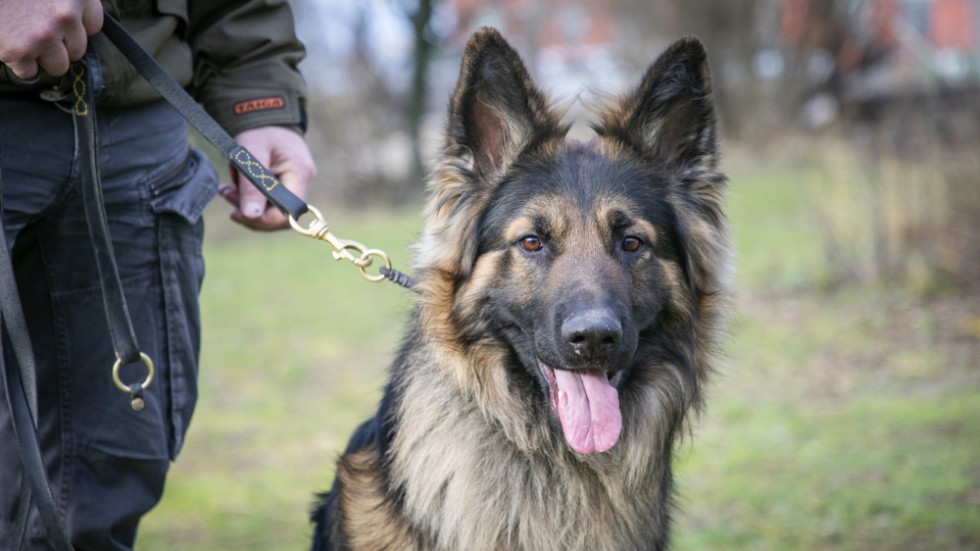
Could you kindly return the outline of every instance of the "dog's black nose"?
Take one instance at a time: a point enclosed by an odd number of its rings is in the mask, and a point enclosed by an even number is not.
[[[623,337],[622,325],[612,311],[604,309],[589,309],[572,313],[563,323],[561,329],[562,337],[576,355],[594,359],[613,352]]]

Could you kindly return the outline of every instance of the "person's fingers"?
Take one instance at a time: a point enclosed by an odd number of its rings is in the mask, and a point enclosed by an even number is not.
[[[237,209],[239,197],[236,185],[232,184],[223,184],[219,186],[218,192],[220,196]]]
[[[238,199],[238,218],[232,218],[246,224],[249,228],[253,225],[245,222],[252,221],[257,222],[262,218],[267,206],[267,201],[258,189],[240,172],[236,170],[233,173],[237,185]],[[270,165],[271,155],[270,147],[247,147],[257,162],[267,167]]]
[[[289,152],[283,154],[284,160],[278,168],[282,184],[295,194],[301,198],[305,198],[316,175],[317,171],[315,163],[304,141],[300,138],[290,148]]]
[[[9,72],[18,79],[25,81],[30,81],[38,76],[39,67],[36,61],[32,59],[28,60],[9,60],[5,62],[5,66]]]
[[[239,209],[245,217],[253,219],[260,219],[265,212],[267,205],[267,201],[264,195],[242,174],[237,174],[239,202]],[[260,159],[264,166],[268,166],[268,160],[264,161]]]
[[[225,184],[220,186],[218,192],[228,203],[234,207],[230,215],[230,219],[240,224],[253,230],[262,231],[269,231],[279,228],[275,227],[270,227],[270,222],[266,220],[265,214],[258,217],[249,217],[245,216],[239,206],[241,203],[241,196],[239,190],[239,186],[244,185],[246,190],[252,187],[250,183],[239,184],[238,175],[233,173],[235,177],[236,184]],[[269,209],[269,211],[275,211],[275,209]]]
[[[259,221],[259,225],[258,229],[265,231],[270,231],[282,229],[289,225],[287,217],[277,208],[270,205],[263,214]]]
[[[234,211],[231,216],[232,220],[252,230],[268,232],[279,230],[288,226],[288,220],[277,208],[269,208],[262,217],[256,219],[243,217],[240,211]]]
[[[65,36],[63,42],[63,47],[67,54],[69,61],[76,61],[82,58],[86,51],[88,40],[83,27],[78,25],[73,25],[66,30]]]
[[[316,172],[316,167],[308,148],[302,136],[294,131],[286,128],[272,126],[253,129],[239,134],[235,138],[238,143],[247,149],[280,180],[280,184],[301,198],[305,198],[309,186]],[[232,214],[232,219],[254,230],[271,231],[289,227],[288,217],[277,208],[269,204],[264,195],[249,181],[241,175],[236,175],[238,207]]]
[[[97,33],[101,28],[105,14],[100,0],[82,0],[82,2],[62,2],[48,5],[43,13],[34,13],[30,10],[41,10],[40,6],[27,4],[9,14],[8,28],[4,28],[4,37],[0,41],[0,56],[10,73],[19,80],[30,81],[38,77],[41,71],[56,77],[66,73],[71,62],[83,57],[87,47],[88,35]]]
[[[100,0],[86,0],[82,14],[82,23],[85,34],[90,36],[99,32],[102,28],[104,17],[104,13],[102,4]]]
[[[258,231],[270,231],[280,229],[288,225],[288,220],[275,208],[271,207],[262,193],[246,178],[232,168],[233,184],[226,184],[219,187],[219,194],[230,204],[235,207],[230,215],[230,219],[250,229]]]
[[[288,226],[288,220],[279,210],[270,204],[262,193],[247,179],[239,174],[237,187],[234,192],[228,192],[227,199],[235,198],[238,207],[231,215],[231,219],[253,230],[262,231],[271,231],[281,229]]]
[[[70,63],[69,54],[64,42],[50,43],[41,53],[37,61],[40,68],[50,75],[55,76],[59,76],[65,74],[68,70]]]
[[[65,32],[65,44],[70,60],[75,61],[84,56],[87,46],[88,37],[97,33],[101,30],[104,18],[103,6],[100,0],[85,0],[79,20],[74,20],[70,22]]]
[[[315,175],[315,166],[301,137],[286,129],[278,142],[283,149],[278,150],[272,155],[275,161],[269,168],[280,179],[280,184],[288,189],[298,197],[305,198],[310,184]],[[277,208],[267,208],[261,219],[261,229],[269,231],[285,228],[289,226],[288,216]],[[297,142],[290,146],[291,141]]]

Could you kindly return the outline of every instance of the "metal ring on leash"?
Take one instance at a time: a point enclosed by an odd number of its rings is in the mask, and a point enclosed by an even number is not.
[[[112,368],[112,374],[113,380],[117,388],[123,392],[127,393],[131,399],[131,406],[133,410],[139,412],[145,407],[145,402],[143,396],[143,391],[153,380],[155,373],[154,365],[151,359],[147,354],[140,352],[140,358],[147,369],[147,374],[143,382],[128,386],[121,380],[120,374],[120,370],[122,366],[122,359],[118,357]]]
[[[373,264],[373,257],[377,257],[383,263],[386,270],[392,270],[391,261],[384,251],[377,249],[368,249],[363,251],[361,255],[355,263],[359,269],[362,276],[367,280],[373,282],[377,282],[386,279],[384,273],[374,274],[370,274],[365,270]]]

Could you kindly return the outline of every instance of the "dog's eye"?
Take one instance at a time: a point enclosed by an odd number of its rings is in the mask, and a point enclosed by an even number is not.
[[[528,252],[536,252],[540,251],[543,247],[543,241],[535,235],[529,235],[522,238],[519,243],[522,249]]]
[[[623,240],[621,246],[623,251],[630,252],[634,252],[638,251],[642,247],[643,242],[640,238],[633,236],[626,236]]]

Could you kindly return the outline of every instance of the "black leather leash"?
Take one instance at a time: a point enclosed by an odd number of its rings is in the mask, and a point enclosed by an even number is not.
[[[71,109],[75,128],[76,146],[79,157],[79,177],[85,215],[95,255],[96,265],[100,280],[104,307],[111,340],[117,358],[112,368],[113,381],[119,389],[129,394],[132,410],[139,412],[145,408],[144,389],[151,383],[154,376],[154,366],[152,360],[140,350],[129,312],[115,258],[104,205],[98,159],[97,124],[95,105],[97,83],[93,74],[98,65],[91,48],[82,61],[73,63],[70,68],[72,99]],[[124,384],[119,373],[122,367],[140,362],[144,363],[147,373],[142,383]]]
[[[150,84],[242,174],[256,186],[272,204],[289,217],[290,224],[299,233],[327,242],[334,248],[333,258],[349,260],[357,266],[364,277],[372,281],[388,280],[411,290],[414,284],[410,276],[393,269],[385,252],[334,236],[319,212],[290,191],[246,149],[238,145],[132,37],[112,15],[105,14],[102,32]],[[116,387],[130,395],[131,407],[138,412],[145,407],[144,389],[152,382],[154,371],[152,360],[140,351],[126,303],[109,235],[99,174],[95,108],[96,82],[92,73],[97,66],[91,53],[70,67],[72,111],[79,154],[81,187],[87,223],[92,239],[110,334],[117,359],[111,370]],[[20,545],[26,536],[32,501],[38,510],[52,546],[58,551],[71,551],[72,547],[54,501],[41,456],[37,433],[37,406],[34,356],[0,219],[0,314],[20,369],[4,361],[4,388],[31,493],[18,510],[17,527]],[[147,373],[142,383],[124,384],[120,375],[121,367],[140,362],[145,366]],[[309,211],[315,218],[306,229],[298,224],[298,219]],[[377,275],[367,274],[366,269],[378,258],[383,263]]]
[[[154,369],[151,359],[140,351],[122,287],[108,229],[99,171],[95,110],[95,82],[92,68],[97,66],[90,48],[84,59],[72,64],[69,71],[71,90],[66,109],[72,112],[79,168],[79,180],[86,219],[102,290],[103,304],[111,340],[117,359],[112,368],[112,376],[117,386],[130,395],[131,407],[139,413],[145,406],[144,389],[152,381]],[[72,545],[59,515],[42,460],[37,433],[36,365],[9,252],[0,222],[0,304],[4,323],[19,369],[15,370],[10,362],[3,362],[6,396],[30,493],[19,505],[17,524],[18,547],[22,546],[27,535],[32,501],[36,506],[49,539],[58,551],[71,551]],[[141,361],[146,365],[147,375],[142,383],[126,385],[120,380],[121,367]]]
[[[235,142],[232,138],[137,42],[111,15],[106,13],[102,32],[139,72],[161,95],[168,102],[225,157],[264,194],[269,201],[286,214],[298,219],[308,211],[308,205],[282,185],[278,179],[249,152]]]
[[[49,542],[57,551],[72,551],[71,546],[53,498],[41,455],[37,432],[37,410],[34,357],[16,285],[15,276],[3,232],[2,222],[0,222],[0,307],[5,329],[20,369],[15,369],[11,362],[2,362],[5,394],[12,418],[14,433],[17,439],[22,463],[29,488],[20,504],[15,521],[16,532],[13,536],[18,543],[16,549],[20,549],[27,536],[30,514],[34,503],[48,532]]]
[[[329,243],[334,249],[333,258],[347,260],[355,264],[365,278],[371,281],[388,280],[410,290],[414,284],[410,276],[392,268],[387,254],[380,250],[369,248],[355,241],[340,239],[331,233],[320,212],[292,193],[262,164],[247,150],[236,143],[232,138],[132,37],[115,18],[106,13],[102,32],[147,81],[169,103],[242,174],[256,186],[272,204],[289,217],[290,224],[297,232]],[[368,274],[366,270],[375,259],[379,259],[382,264],[377,275]],[[307,211],[315,218],[306,229],[297,222]]]
[[[18,365],[16,369],[11,362],[3,361],[3,374],[5,395],[12,419],[13,430],[18,443],[22,463],[29,490],[23,493],[15,521],[16,532],[13,536],[19,550],[26,538],[33,502],[48,533],[49,543],[58,551],[71,551],[72,547],[55,504],[41,455],[37,432],[37,420],[36,373],[34,355],[16,283],[16,279],[7,245],[1,217],[0,218],[0,314],[8,340],[3,341],[11,346]]]

